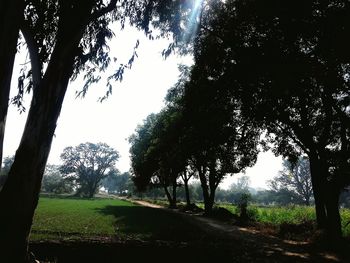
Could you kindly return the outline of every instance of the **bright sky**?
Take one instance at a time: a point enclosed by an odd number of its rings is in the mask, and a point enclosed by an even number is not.
[[[65,147],[77,145],[86,142],[104,142],[117,150],[121,155],[117,167],[121,172],[128,171],[130,167],[128,138],[134,131],[137,125],[141,123],[150,113],[159,111],[164,105],[164,98],[168,89],[174,85],[178,77],[178,63],[191,63],[191,59],[187,57],[180,57],[173,55],[165,60],[161,57],[161,52],[168,44],[167,40],[157,40],[151,41],[145,38],[143,34],[130,27],[116,34],[117,36],[110,45],[111,55],[118,58],[118,63],[127,63],[137,39],[141,40],[138,52],[138,56],[132,68],[125,73],[123,81],[114,84],[113,94],[102,103],[97,102],[98,98],[105,94],[105,83],[102,78],[100,83],[90,87],[86,97],[82,99],[75,99],[75,92],[83,86],[81,78],[70,83],[62,109],[52,146],[48,162],[58,164],[60,160],[59,156]],[[281,158],[275,158],[271,152],[260,154],[256,165],[252,168],[248,168],[246,173],[250,178],[252,187],[266,187],[265,180],[270,179],[281,169]],[[10,105],[5,135],[4,156],[9,156],[14,154],[18,146],[26,119],[26,114],[20,114],[14,106]],[[22,54],[16,58],[11,96],[15,95],[20,63],[24,63],[26,57]],[[230,177],[223,183],[222,187],[227,188],[239,176]],[[31,99],[28,94],[25,98],[25,104],[29,105]],[[116,66],[109,71],[115,70]]]

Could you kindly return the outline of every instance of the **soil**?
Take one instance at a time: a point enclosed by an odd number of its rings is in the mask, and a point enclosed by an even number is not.
[[[200,227],[207,236],[196,241],[186,242],[176,242],[155,240],[151,241],[107,239],[99,238],[79,241],[51,242],[40,242],[32,243],[30,248],[41,262],[69,263],[74,262],[121,262],[125,260],[129,262],[213,262],[294,262],[350,262],[350,247],[348,242],[332,251],[325,250],[322,240],[311,238],[304,241],[298,241],[277,237],[278,233],[272,229],[261,225],[237,226],[228,221],[224,221],[213,218],[205,217],[200,213],[194,213],[165,208],[161,206],[144,201],[134,200],[136,204],[154,208],[162,209],[170,213],[175,213],[186,219],[190,223]]]

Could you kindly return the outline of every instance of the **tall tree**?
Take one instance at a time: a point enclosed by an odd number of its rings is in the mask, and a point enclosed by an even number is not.
[[[17,49],[17,43],[21,19],[13,19],[21,16],[23,12],[24,4],[23,0],[5,0],[0,2],[0,74],[0,163],[2,163],[3,146],[3,142],[5,130],[9,99],[10,87],[15,56]]]
[[[225,90],[235,99],[240,100],[243,116],[257,122],[271,134],[271,141],[275,143],[275,151],[286,156],[291,155],[298,156],[302,151],[308,155],[310,162],[311,175],[314,194],[318,226],[326,230],[333,239],[339,239],[341,232],[338,204],[339,190],[350,182],[349,165],[348,161],[350,154],[349,140],[350,136],[349,93],[349,50],[344,47],[350,42],[346,37],[350,31],[350,25],[347,14],[350,9],[348,1],[331,1],[327,2],[311,1],[288,1],[280,2],[272,0],[262,2],[257,0],[243,1],[231,1],[221,2],[216,16],[212,16],[208,28],[201,29],[196,46],[196,65],[202,65],[203,76],[219,83],[217,90]]]
[[[104,143],[82,143],[75,147],[66,147],[61,155],[63,163],[60,168],[61,172],[66,179],[70,179],[77,186],[76,195],[81,196],[92,198],[99,188],[102,180],[112,173],[114,173],[115,168],[114,167],[119,157],[118,152],[106,144]]]
[[[1,1],[1,14],[10,11],[1,20],[1,29],[10,36],[11,43],[1,50],[1,66],[6,74],[0,81],[7,85],[1,86],[1,92],[7,95],[14,55],[16,41],[12,36],[18,32],[18,21],[28,47],[31,60],[30,78],[28,89],[33,88],[33,96],[22,138],[6,182],[0,194],[0,210],[6,211],[0,219],[0,245],[5,253],[3,257],[19,262],[24,262],[28,260],[27,245],[34,212],[37,205],[41,181],[48,156],[57,121],[70,78],[85,70],[87,75],[87,81],[82,94],[86,91],[88,85],[101,79],[92,72],[103,71],[109,64],[107,41],[113,34],[109,27],[113,21],[119,21],[123,27],[127,18],[130,23],[150,34],[153,27],[160,29],[161,36],[165,36],[169,32],[173,32],[178,37],[184,17],[190,14],[194,4],[181,1],[144,1],[116,0],[104,1],[52,0],[48,1],[26,0],[23,13],[20,9],[21,4],[17,5],[17,1]],[[134,54],[127,65],[122,65],[111,78],[121,81],[124,70],[129,67],[137,54]],[[19,95],[15,101],[20,105],[24,86],[20,85]],[[1,96],[1,108],[7,101],[7,96]],[[3,127],[6,114],[1,113],[1,124]],[[112,86],[109,82],[106,96],[110,94]],[[15,12],[11,11],[11,6],[15,7]]]
[[[260,129],[253,123],[248,118],[244,118],[241,113],[241,106],[238,100],[233,99],[226,90],[219,88],[222,84],[209,77],[205,63],[201,64],[196,61],[196,65],[192,69],[190,81],[186,84],[182,102],[183,103],[184,129],[184,144],[188,147],[187,157],[193,165],[201,182],[206,213],[210,213],[214,203],[216,189],[225,176],[241,172],[256,162],[258,151],[257,147],[259,139]]]

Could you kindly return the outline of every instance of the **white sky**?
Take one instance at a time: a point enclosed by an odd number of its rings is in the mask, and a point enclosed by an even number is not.
[[[121,172],[128,171],[130,167],[128,138],[134,131],[137,125],[141,123],[150,113],[159,111],[164,105],[164,98],[168,89],[174,85],[177,80],[179,72],[177,66],[181,63],[190,63],[191,59],[178,57],[174,54],[165,60],[161,57],[161,51],[167,47],[167,40],[157,40],[151,41],[145,38],[143,34],[130,27],[119,33],[110,45],[112,57],[118,57],[118,63],[126,63],[131,55],[137,39],[141,40],[138,52],[138,56],[131,70],[126,71],[122,82],[114,83],[113,94],[102,103],[97,102],[98,98],[104,95],[106,90],[103,78],[99,84],[91,86],[85,98],[81,99],[75,99],[75,92],[83,86],[81,79],[70,83],[62,109],[53,141],[48,162],[58,164],[60,160],[59,156],[65,147],[77,145],[86,142],[104,142],[117,150],[121,155],[117,167]],[[261,153],[255,166],[247,169],[246,173],[250,178],[252,187],[266,187],[265,180],[270,179],[281,169],[281,158],[275,158],[271,152]],[[20,114],[12,104],[9,110],[5,135],[4,156],[9,156],[14,154],[19,143],[25,122],[26,114]],[[16,58],[12,84],[11,96],[15,95],[20,63],[24,63],[25,55],[21,55]],[[238,175],[227,178],[221,187],[226,188],[237,179]],[[25,104],[29,106],[30,98],[29,94],[25,98]],[[117,63],[116,67],[111,67],[111,72],[117,68]]]

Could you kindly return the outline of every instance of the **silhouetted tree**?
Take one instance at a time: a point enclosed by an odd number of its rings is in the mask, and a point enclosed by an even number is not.
[[[130,137],[130,141],[132,145],[130,149],[134,179],[135,184],[139,190],[145,190],[147,185],[151,184],[159,186],[163,188],[168,199],[170,207],[176,207],[176,189],[178,185],[177,179],[186,168],[186,163],[182,152],[179,140],[179,132],[181,128],[179,121],[179,114],[175,109],[169,108],[165,108],[160,113],[151,115],[144,121],[144,125],[138,127],[135,134]],[[171,185],[171,194],[168,188]]]
[[[187,157],[195,168],[203,189],[203,194],[206,213],[210,213],[214,202],[216,189],[225,176],[241,172],[246,168],[255,164],[258,151],[257,147],[260,133],[260,129],[247,119],[242,117],[239,102],[231,97],[223,90],[219,88],[219,83],[212,79],[207,77],[205,69],[196,64],[191,73],[190,81],[186,84],[183,99],[183,115],[185,119],[184,140],[184,144],[188,147]]]
[[[77,186],[76,194],[79,196],[83,196],[92,198],[99,188],[101,184],[102,179],[106,178],[109,174],[114,173],[114,166],[119,157],[118,152],[106,144],[102,143],[92,144],[94,143],[82,143],[75,147],[66,147],[61,155],[63,163],[60,167],[60,170],[66,180],[69,179]]]
[[[3,146],[3,142],[7,115],[11,81],[14,61],[15,56],[17,49],[17,43],[21,21],[20,19],[13,19],[15,18],[19,18],[23,12],[24,4],[24,0],[3,0],[0,4],[0,165],[2,162]]]
[[[326,230],[331,237],[338,239],[341,234],[340,219],[338,207],[339,190],[350,182],[349,165],[350,138],[349,91],[349,51],[346,47],[349,43],[350,24],[347,20],[347,14],[350,9],[348,1],[332,1],[325,3],[317,1],[291,1],[277,2],[273,0],[265,1],[236,1],[231,0],[219,3],[216,15],[210,18],[209,27],[205,27],[200,31],[196,45],[196,63],[195,68],[203,77],[217,83],[215,91],[225,93],[231,98],[240,101],[241,111],[246,118],[259,123],[260,127],[266,128],[275,147],[275,152],[287,156],[299,156],[301,151],[309,156],[318,226]]]
[[[31,67],[19,80],[19,94],[14,99],[14,103],[21,107],[21,100],[24,90],[32,89],[33,97],[20,145],[16,152],[15,161],[9,173],[8,178],[0,194],[0,210],[5,211],[0,218],[0,245],[3,249],[5,258],[9,258],[13,261],[22,262],[28,261],[27,245],[34,212],[38,202],[40,187],[52,140],[69,80],[76,77],[80,72],[86,71],[86,81],[81,94],[85,94],[88,86],[98,81],[101,77],[93,73],[104,71],[111,61],[108,50],[107,40],[114,36],[110,28],[112,22],[120,22],[122,29],[126,21],[142,30],[152,38],[151,34],[152,28],[158,28],[161,36],[165,36],[172,32],[175,40],[182,37],[182,33],[187,32],[181,28],[188,23],[185,17],[192,14],[194,2],[176,0],[156,1],[136,1],[124,0],[96,1],[60,0],[38,1],[34,0],[16,1],[1,1],[0,35],[5,36],[1,38],[0,78],[1,84],[0,141],[1,147],[6,116],[9,87],[19,28],[23,35],[29,51],[31,62]],[[112,87],[110,80],[122,80],[123,72],[130,67],[136,56],[136,50],[127,64],[123,65],[108,79],[106,96],[110,95]],[[167,50],[173,50],[174,44]],[[29,81],[25,87],[25,79]]]

